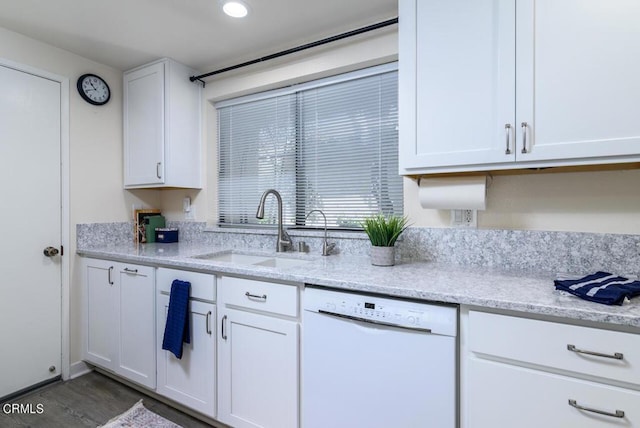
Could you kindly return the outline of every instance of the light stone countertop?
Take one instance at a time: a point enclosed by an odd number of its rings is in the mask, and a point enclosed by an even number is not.
[[[168,244],[128,244],[80,248],[76,251],[82,256],[134,263],[208,272],[224,275],[241,276],[285,282],[312,284],[340,289],[382,294],[391,296],[450,303],[563,318],[581,321],[587,321],[640,329],[640,297],[620,306],[609,306],[586,301],[555,290],[552,275],[463,266],[429,262],[413,262],[400,263],[392,267],[379,267],[371,265],[368,257],[340,255],[323,256],[297,253],[280,253],[279,256],[308,259],[310,263],[284,268],[277,268],[200,260],[192,256],[230,250],[226,247],[186,243]],[[234,251],[271,256],[277,254],[234,248]]]

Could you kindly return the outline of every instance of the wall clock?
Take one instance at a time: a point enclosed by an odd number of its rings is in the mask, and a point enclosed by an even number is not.
[[[110,98],[110,89],[105,80],[98,76],[93,74],[84,74],[78,78],[77,84],[77,88],[82,98],[90,104],[99,106],[107,103]]]

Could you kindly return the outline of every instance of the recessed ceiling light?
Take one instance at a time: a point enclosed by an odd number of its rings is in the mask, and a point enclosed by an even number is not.
[[[224,12],[229,16],[236,18],[242,18],[248,15],[248,6],[244,2],[237,0],[228,0],[223,2],[223,6],[222,7]]]

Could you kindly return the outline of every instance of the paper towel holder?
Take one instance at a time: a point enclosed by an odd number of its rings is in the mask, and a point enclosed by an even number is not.
[[[452,209],[471,210],[486,210],[486,204],[488,183],[492,181],[488,174],[466,174],[462,175],[442,175],[424,176],[425,180],[418,181],[418,200],[421,207],[425,209],[448,210]]]

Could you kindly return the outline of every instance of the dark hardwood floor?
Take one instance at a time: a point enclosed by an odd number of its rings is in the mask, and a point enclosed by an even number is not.
[[[95,371],[72,380],[49,385],[4,404],[0,405],[0,428],[23,428],[27,427],[40,428],[64,428],[97,427],[127,410],[142,398],[146,408],[185,428],[202,428],[211,426],[144,394]],[[22,404],[22,412],[11,412],[11,404]]]

